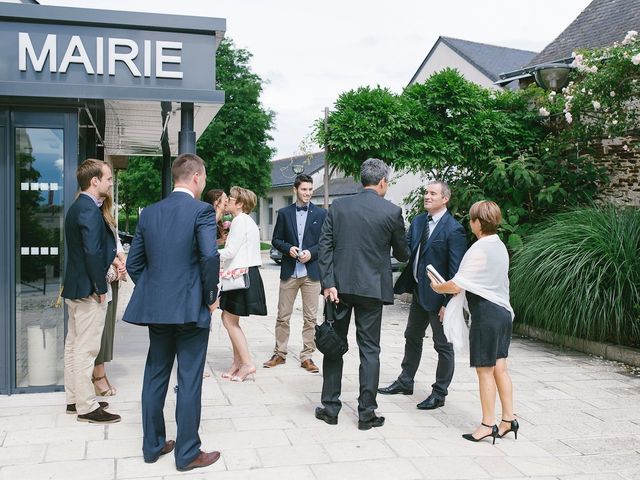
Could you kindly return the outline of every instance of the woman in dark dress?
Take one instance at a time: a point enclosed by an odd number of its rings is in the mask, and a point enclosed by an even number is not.
[[[507,370],[507,359],[512,330],[513,312],[509,300],[509,257],[505,246],[496,233],[502,219],[500,208],[493,201],[479,201],[470,208],[470,224],[472,231],[478,239],[466,253],[454,278],[444,283],[440,283],[429,273],[433,290],[443,294],[465,294],[472,323],[469,332],[470,364],[475,367],[479,381],[479,389],[482,411],[482,422],[473,433],[462,435],[465,439],[476,442],[488,437],[494,439],[504,437],[507,433],[513,432],[516,439],[519,426],[513,411],[513,399],[512,382]],[[502,411],[500,426],[495,425],[495,409],[496,389],[499,395]],[[458,297],[449,303],[447,310],[453,307],[451,303],[463,297]],[[445,313],[445,324],[449,319]]]
[[[245,335],[240,326],[240,317],[252,315],[267,315],[265,293],[259,269],[262,263],[260,251],[260,239],[259,230],[253,219],[248,215],[257,205],[257,196],[249,190],[235,186],[230,190],[226,211],[233,216],[228,237],[224,248],[219,250],[222,267],[222,276],[248,271],[250,288],[225,291],[223,285],[220,300],[223,324],[227,330],[233,347],[233,363],[223,377],[242,382],[249,376],[255,374],[256,368],[252,361]]]

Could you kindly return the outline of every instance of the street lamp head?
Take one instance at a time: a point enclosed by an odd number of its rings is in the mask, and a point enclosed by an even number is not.
[[[293,172],[297,175],[303,173],[304,169],[304,165],[299,164],[295,164],[291,166]]]
[[[557,63],[549,63],[536,66],[536,67],[533,73],[536,83],[543,89],[548,90],[559,91],[567,85],[570,71],[575,67],[567,64]]]

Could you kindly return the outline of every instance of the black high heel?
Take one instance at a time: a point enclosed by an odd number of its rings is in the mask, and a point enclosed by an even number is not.
[[[495,444],[495,440],[499,437],[498,430],[499,432],[497,425],[488,425],[481,423],[482,426],[492,429],[491,433],[484,436],[480,438],[475,438],[472,433],[467,434],[463,434],[462,437],[467,440],[474,442],[478,442],[488,437],[493,437],[493,444]]]
[[[515,439],[517,440],[517,433],[519,429],[519,425],[518,420],[514,419],[512,420],[501,420],[501,422],[508,423],[510,424],[510,428],[502,434],[503,435],[498,434],[498,438],[502,438],[506,436],[509,432],[513,432],[514,434]]]

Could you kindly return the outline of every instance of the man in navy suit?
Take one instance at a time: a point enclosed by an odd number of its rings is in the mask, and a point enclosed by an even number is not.
[[[111,166],[100,160],[87,159],[78,167],[76,175],[81,191],[65,216],[65,233],[67,258],[62,295],[68,308],[68,330],[65,342],[64,363],[64,379],[68,414],[78,413],[77,421],[95,423],[114,423],[120,421],[120,416],[104,411],[109,405],[105,402],[97,402],[92,382],[94,363],[100,349],[107,307],[106,295],[107,291],[106,273],[116,255],[116,241],[113,233],[105,221],[99,205],[109,194],[113,185]]]
[[[203,160],[195,154],[183,154],[176,158],[172,167],[174,190],[168,197],[142,210],[127,262],[127,271],[136,285],[123,318],[128,323],[148,326],[150,342],[145,369],[142,393],[143,453],[145,462],[152,463],[175,448],[176,469],[183,471],[210,465],[219,459],[220,452],[202,452],[198,431],[200,422],[202,381],[212,313],[218,306],[219,255],[217,250],[215,213],[211,205],[199,200],[206,183],[206,174]],[[176,441],[166,440],[163,410],[173,364],[177,356],[178,384],[176,412],[177,436]]]
[[[467,243],[464,227],[447,211],[447,204],[452,194],[446,182],[434,181],[428,184],[424,196],[424,207],[427,212],[419,215],[412,221],[408,234],[408,242],[412,253],[409,262],[394,287],[394,293],[412,293],[413,297],[405,334],[405,348],[401,374],[390,386],[378,389],[379,393],[412,395],[414,386],[414,378],[420,363],[424,338],[427,325],[431,326],[435,349],[438,354],[438,362],[436,372],[436,380],[428,397],[417,405],[418,409],[434,409],[443,406],[454,371],[454,352],[452,344],[447,341],[442,324],[446,304],[448,299],[432,290],[425,269],[430,263],[446,280],[450,280],[457,272],[461,260],[466,250]]]
[[[317,373],[319,369],[312,360],[312,355],[315,350],[315,330],[318,302],[320,291],[320,275],[318,267],[318,243],[322,225],[327,214],[326,210],[317,206],[310,202],[313,191],[313,179],[309,175],[301,174],[296,177],[294,184],[295,203],[279,210],[272,238],[272,245],[283,253],[281,268],[278,312],[275,329],[276,342],[273,357],[262,365],[266,368],[271,368],[285,363],[290,330],[290,320],[297,292],[301,291],[303,308],[303,348],[300,354],[301,367],[312,373]]]

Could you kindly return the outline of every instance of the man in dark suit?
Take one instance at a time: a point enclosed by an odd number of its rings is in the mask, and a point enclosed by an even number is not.
[[[106,412],[107,402],[97,402],[92,382],[93,367],[100,348],[107,307],[106,295],[107,291],[106,273],[116,255],[116,238],[105,221],[99,206],[109,194],[113,185],[112,171],[109,165],[100,160],[86,159],[77,169],[77,179],[81,192],[68,210],[65,220],[65,233],[67,258],[62,295],[68,308],[68,330],[65,342],[64,363],[64,377],[67,407],[67,413],[77,413],[77,421],[95,423],[114,423],[120,421],[120,416]]]
[[[309,175],[301,174],[296,177],[294,184],[295,203],[279,210],[272,238],[272,245],[283,253],[281,268],[278,310],[275,329],[276,342],[273,357],[262,365],[266,368],[271,368],[285,363],[290,330],[290,320],[297,292],[301,291],[303,308],[303,348],[300,354],[301,367],[312,373],[317,373],[319,369],[312,360],[312,355],[315,350],[315,331],[320,283],[320,276],[318,266],[318,242],[322,225],[327,214],[326,210],[317,206],[310,202],[313,191],[313,179]]]
[[[372,158],[365,161],[361,168],[361,180],[365,190],[361,193],[334,201],[323,226],[320,238],[319,263],[322,285],[327,301],[335,302],[339,308],[346,309],[344,320],[335,322],[334,327],[337,333],[346,340],[351,316],[351,309],[355,311],[356,335],[360,356],[358,411],[358,429],[365,430],[384,425],[384,417],[376,415],[376,396],[379,379],[380,365],[379,357],[382,309],[384,304],[393,304],[394,300],[390,254],[392,248],[394,258],[404,262],[409,256],[401,208],[384,199],[388,186],[390,169],[382,160]],[[316,408],[315,417],[329,424],[336,424],[341,405],[340,397],[343,362],[343,358],[329,358],[325,356],[323,362],[323,373],[324,377],[321,400],[323,407]]]
[[[417,405],[418,409],[433,409],[443,406],[454,371],[454,352],[452,344],[448,342],[444,333],[442,323],[445,308],[448,298],[433,291],[425,269],[430,263],[446,280],[450,280],[456,273],[467,246],[467,242],[464,227],[446,210],[451,194],[448,186],[445,182],[436,181],[428,183],[424,196],[424,207],[427,212],[416,216],[409,229],[408,239],[411,250],[410,261],[395,285],[395,293],[412,293],[413,297],[405,334],[405,352],[402,364],[402,371],[398,378],[390,386],[378,389],[381,394],[413,394],[414,378],[420,363],[426,327],[430,325],[433,333],[434,347],[439,356],[436,372],[436,380],[428,397]]]
[[[174,190],[168,197],[146,208],[142,212],[127,260],[127,271],[136,285],[123,318],[128,323],[148,326],[150,342],[145,369],[142,393],[143,453],[145,462],[154,463],[161,455],[171,452],[175,445],[175,459],[177,470],[184,471],[210,465],[220,458],[220,452],[202,452],[198,431],[200,422],[202,381],[212,312],[218,307],[217,288],[219,273],[219,255],[217,250],[215,213],[211,205],[199,200],[206,183],[205,167],[201,158],[193,154],[183,154],[176,158],[172,167]],[[176,441],[166,440],[163,409],[173,364],[177,356],[178,383],[176,413],[177,435]]]

